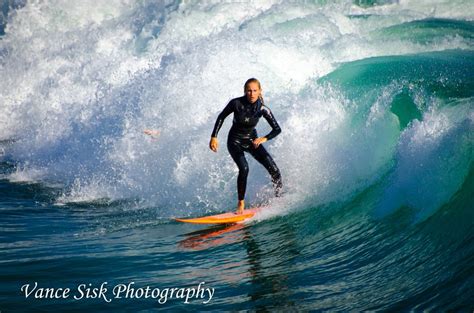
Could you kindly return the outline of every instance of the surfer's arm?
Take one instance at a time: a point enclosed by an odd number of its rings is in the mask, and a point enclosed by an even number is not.
[[[271,132],[265,136],[257,138],[253,140],[253,144],[256,149],[259,145],[275,137],[279,134],[281,133],[281,129],[275,118],[269,108],[262,106],[262,110],[263,114],[264,117],[272,128]]]
[[[220,129],[226,117],[231,114],[234,110],[234,105],[235,107],[234,101],[230,101],[223,111],[219,114],[214,127],[209,145],[209,147],[212,151],[217,152],[219,143],[218,142],[217,136]]]
[[[265,139],[270,140],[275,137],[281,133],[281,129],[279,125],[271,111],[268,107],[264,106],[262,108],[264,118],[265,118],[271,127],[273,129],[265,136],[261,138],[267,138]]]
[[[216,121],[215,124],[211,137],[217,137],[219,131],[222,126],[223,122],[224,122],[225,118],[233,112],[234,112],[234,105],[235,107],[234,101],[230,101],[224,109],[218,116]]]

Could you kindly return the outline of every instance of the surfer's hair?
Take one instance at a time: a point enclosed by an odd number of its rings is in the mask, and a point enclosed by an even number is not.
[[[257,83],[260,90],[262,89],[261,86],[261,84],[259,80],[255,78],[250,78],[245,82],[244,87],[244,94],[246,93],[247,87],[250,83]],[[262,94],[261,93],[259,97],[260,99],[262,104],[264,104],[264,102]]]

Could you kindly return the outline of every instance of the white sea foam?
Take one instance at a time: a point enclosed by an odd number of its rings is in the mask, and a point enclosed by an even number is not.
[[[384,101],[359,107],[330,86],[319,86],[315,80],[339,67],[340,63],[368,57],[470,47],[466,40],[452,37],[424,44],[402,40],[388,43],[373,34],[382,28],[427,17],[451,17],[466,18],[463,7],[437,3],[434,12],[425,10],[428,4],[405,3],[363,8],[347,3],[323,5],[303,3],[215,3],[126,1],[45,1],[31,2],[11,14],[5,35],[0,42],[0,106],[0,139],[19,138],[3,157],[22,164],[23,178],[60,180],[69,186],[60,201],[81,201],[105,198],[143,198],[147,204],[169,209],[182,208],[209,210],[228,206],[235,201],[236,168],[226,151],[225,136],[231,123],[230,117],[220,132],[220,153],[214,154],[207,147],[210,133],[217,115],[229,99],[241,95],[243,82],[250,77],[258,77],[263,84],[265,98],[283,128],[283,134],[266,145],[282,170],[286,189],[304,201],[324,202],[346,197],[381,177],[397,151],[403,160],[407,133],[398,141],[399,131],[397,121]],[[248,188],[250,202],[269,195],[269,178],[262,168],[252,161]],[[146,128],[159,128],[162,132],[156,141],[141,132]],[[263,120],[258,131],[264,135],[269,129]],[[368,18],[351,18],[351,14],[369,14]],[[42,168],[42,177],[34,174],[37,168]]]

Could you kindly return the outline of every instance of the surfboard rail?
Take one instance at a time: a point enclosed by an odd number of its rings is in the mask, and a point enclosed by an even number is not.
[[[198,224],[225,224],[236,223],[241,222],[253,217],[257,213],[260,208],[252,208],[246,210],[241,214],[234,212],[223,213],[215,215],[206,216],[194,218],[175,218],[176,221],[180,222]]]

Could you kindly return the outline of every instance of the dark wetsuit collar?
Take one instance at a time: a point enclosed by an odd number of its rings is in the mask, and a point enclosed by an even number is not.
[[[256,102],[252,103],[251,104],[249,100],[248,100],[246,96],[244,96],[244,100],[247,106],[248,105],[254,106],[254,107],[256,110],[257,111],[261,108],[262,104],[261,100],[259,97]]]

